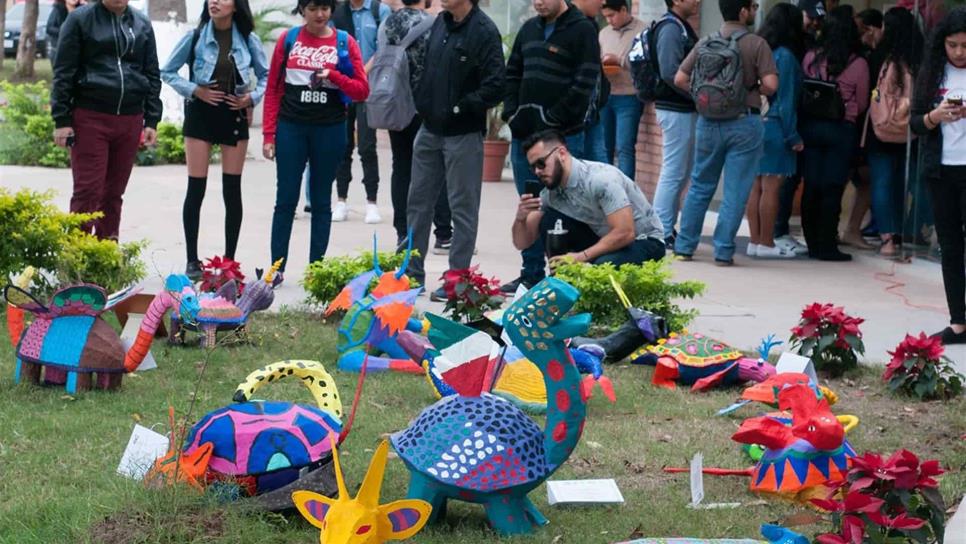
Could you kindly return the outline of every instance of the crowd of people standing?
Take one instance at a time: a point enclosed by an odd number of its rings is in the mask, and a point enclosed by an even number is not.
[[[358,148],[366,193],[366,223],[380,222],[375,129],[388,128],[393,151],[391,189],[398,248],[409,242],[425,256],[434,225],[437,251],[448,253],[450,269],[468,268],[474,254],[480,215],[483,135],[488,111],[499,104],[512,136],[510,162],[520,201],[511,232],[522,261],[520,277],[501,287],[506,293],[537,282],[563,258],[596,263],[643,262],[673,252],[682,260],[693,260],[710,202],[721,182],[723,191],[713,236],[714,263],[725,267],[734,264],[735,237],[745,215],[752,233],[747,255],[757,258],[787,258],[803,253],[825,262],[850,260],[838,243],[855,239],[868,202],[884,254],[893,254],[908,230],[903,217],[908,142],[917,136],[923,164],[922,184],[930,189],[952,325],[940,334],[946,342],[966,342],[966,274],[963,269],[963,210],[965,117],[966,11],[954,10],[938,23],[928,48],[915,17],[904,7],[855,14],[848,5],[827,10],[822,0],[776,4],[757,33],[750,31],[759,7],[753,0],[718,0],[724,25],[701,41],[689,21],[699,10],[700,0],[666,0],[668,12],[648,25],[633,16],[627,0],[532,0],[535,13],[519,30],[505,60],[500,31],[474,0],[441,0],[442,13],[429,16],[427,0],[406,0],[396,12],[378,0],[298,0],[293,11],[303,22],[280,35],[269,59],[255,33],[248,0],[206,0],[198,27],[187,33],[160,67],[150,21],[122,0],[68,1],[58,15],[51,107],[57,144],[71,147],[75,186],[71,210],[105,214],[88,227],[101,238],[117,238],[123,195],[139,143],[152,144],[161,112],[159,93],[162,80],[185,98],[184,133],[188,174],[183,213],[188,275],[200,275],[197,242],[211,146],[221,146],[226,257],[234,257],[242,216],[241,184],[253,107],[264,100],[263,155],[276,163],[277,188],[270,247],[272,261],[287,257],[294,216],[304,184],[311,217],[310,261],[325,257],[332,222],[347,219],[352,152]],[[653,102],[663,135],[663,164],[652,206],[634,180],[634,151],[643,102]],[[373,86],[389,85],[398,71],[400,104],[412,104],[402,124],[365,105]],[[805,245],[788,236],[788,216],[798,183],[803,183],[802,216]],[[858,189],[857,205],[844,235],[837,232],[843,192],[850,180]],[[369,70],[393,53],[400,59],[381,79],[369,81]],[[426,282],[423,258],[414,258],[408,272],[418,283]],[[549,230],[570,234],[549,241]],[[608,22],[601,30],[595,20],[599,14]]]

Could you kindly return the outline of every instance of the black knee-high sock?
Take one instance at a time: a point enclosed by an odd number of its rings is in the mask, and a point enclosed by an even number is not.
[[[238,241],[243,212],[241,189],[240,185],[241,181],[241,174],[223,174],[223,197],[226,210],[225,219],[225,232],[226,248],[224,256],[231,259],[234,259]]]
[[[197,246],[200,218],[200,212],[206,189],[206,177],[193,177],[189,176],[187,189],[183,206],[183,222],[185,237],[187,258],[188,262],[198,261],[198,251]]]

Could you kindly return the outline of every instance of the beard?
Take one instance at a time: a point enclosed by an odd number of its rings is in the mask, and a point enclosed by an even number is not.
[[[562,169],[558,163],[556,167],[550,177],[549,182],[544,185],[551,190],[558,188],[561,185],[563,173]]]

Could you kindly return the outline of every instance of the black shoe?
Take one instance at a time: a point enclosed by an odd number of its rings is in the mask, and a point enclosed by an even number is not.
[[[312,209],[310,205],[307,204],[303,207],[303,211],[306,213],[311,213]]]
[[[203,276],[202,265],[201,261],[189,261],[186,266],[185,274],[192,282],[196,282],[201,280]]]
[[[809,252],[809,257],[816,260],[834,262],[844,262],[852,260],[852,255],[835,249],[827,252]]]
[[[449,300],[444,289],[441,287],[434,291],[430,295],[430,300],[434,302],[445,302]]]
[[[500,292],[506,295],[514,295],[521,284],[527,289],[531,288],[536,283],[525,279],[521,276],[507,283],[500,286]]]
[[[932,335],[933,338],[939,338],[944,345],[961,344],[966,344],[966,332],[958,333],[954,332],[950,326],[943,329],[943,330]]]
[[[666,248],[673,250],[676,239],[677,234],[677,230],[672,230],[672,233],[665,238],[665,244]]]
[[[451,248],[452,242],[452,238],[443,239],[437,238],[433,249],[433,253],[439,255],[448,255]]]

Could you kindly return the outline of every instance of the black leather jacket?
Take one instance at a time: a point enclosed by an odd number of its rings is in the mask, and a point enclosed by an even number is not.
[[[160,96],[161,82],[154,35],[150,21],[141,12],[128,8],[120,17],[109,11],[98,1],[78,8],[68,16],[61,27],[51,95],[51,112],[57,128],[71,126],[73,108],[81,108],[117,115],[144,114],[144,125],[153,129],[160,120],[162,111]]]

